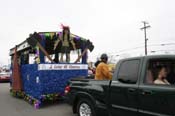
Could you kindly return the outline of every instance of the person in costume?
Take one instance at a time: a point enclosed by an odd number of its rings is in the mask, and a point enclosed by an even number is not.
[[[34,64],[39,64],[40,62],[40,60],[38,56],[35,56],[34,60]]]
[[[55,41],[54,49],[56,49],[56,48],[60,41],[62,46],[61,47],[61,55],[60,62],[63,62],[63,55],[66,54],[66,62],[69,63],[70,61],[70,56],[71,44],[74,50],[76,49],[75,44],[73,40],[70,35],[70,30],[68,26],[62,26],[63,30],[61,36],[60,34],[59,39],[57,39],[56,43]]]
[[[59,55],[61,52],[61,47],[59,46],[63,46],[61,44],[61,42],[60,42],[56,45],[54,45],[54,52],[55,56],[54,61],[55,63],[59,63],[60,62],[59,59]],[[55,33],[53,37],[54,41],[54,43],[58,41],[59,41],[61,41],[57,39],[59,39],[59,34]]]

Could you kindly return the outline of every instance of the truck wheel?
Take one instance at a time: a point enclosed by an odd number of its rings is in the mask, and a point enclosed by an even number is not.
[[[90,101],[87,99],[81,99],[78,103],[77,108],[78,116],[95,116],[95,112],[94,107],[91,102],[92,101]]]

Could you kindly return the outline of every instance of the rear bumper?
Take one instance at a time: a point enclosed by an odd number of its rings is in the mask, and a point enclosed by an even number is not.
[[[68,104],[72,105],[74,100],[74,96],[71,94],[69,93],[64,96],[65,100]]]
[[[8,78],[0,78],[0,82],[9,82],[11,80]]]

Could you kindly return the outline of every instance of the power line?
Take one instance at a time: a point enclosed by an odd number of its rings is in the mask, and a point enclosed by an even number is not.
[[[148,46],[162,46],[171,45],[175,45],[175,43],[163,43],[161,44],[151,44]]]
[[[153,50],[148,52],[152,53],[163,52],[174,52],[175,54],[175,50],[173,49],[166,50],[162,49],[160,50]]]
[[[143,44],[142,46],[132,47],[134,48],[129,48],[117,51],[118,52],[112,53],[110,54],[116,54],[128,51],[135,50],[141,48],[145,47],[144,46]],[[164,46],[171,45],[175,45],[175,43],[163,43],[161,44],[149,44],[151,45],[148,44],[147,46]]]

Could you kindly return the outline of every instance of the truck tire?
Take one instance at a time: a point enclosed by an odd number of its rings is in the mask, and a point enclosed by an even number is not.
[[[94,107],[91,101],[87,99],[83,98],[85,99],[80,99],[77,105],[77,110],[78,116],[96,116]]]

